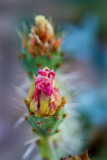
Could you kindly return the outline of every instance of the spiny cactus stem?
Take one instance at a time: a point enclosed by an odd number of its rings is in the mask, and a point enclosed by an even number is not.
[[[41,139],[37,141],[37,145],[41,156],[43,160],[56,160],[56,156],[54,152],[54,147],[51,141],[50,142],[50,137],[41,137]]]

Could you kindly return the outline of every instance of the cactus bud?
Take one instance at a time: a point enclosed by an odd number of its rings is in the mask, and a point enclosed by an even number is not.
[[[56,132],[58,129],[59,124],[63,121],[64,109],[63,107],[65,103],[65,97],[62,97],[59,91],[56,87],[55,78],[55,73],[53,69],[51,70],[47,67],[43,69],[39,69],[38,74],[37,72],[37,77],[35,76],[29,92],[28,97],[29,106],[28,110],[29,112],[28,121],[34,129],[40,133],[41,133],[41,129],[43,131],[45,135],[50,134],[56,133]],[[39,123],[41,125],[38,125],[38,121]],[[39,126],[39,130],[38,128]],[[51,128],[51,132],[50,130]],[[33,124],[34,123],[36,124]]]
[[[36,32],[41,39],[42,37],[42,40],[46,42],[47,41],[52,41],[53,37],[54,37],[54,33],[53,28],[51,24],[44,16],[40,15],[36,17],[35,16],[35,21],[37,28],[36,27]],[[44,36],[44,40],[43,38]]]
[[[54,35],[54,31],[52,26],[50,22],[43,16],[40,15],[35,17],[35,21],[36,27],[32,26],[31,29],[31,31],[29,41],[29,47],[28,49],[30,54],[34,56],[39,55],[49,54],[49,52],[51,49],[55,49],[56,52],[59,47],[60,43],[59,44],[60,39],[56,40],[55,41]]]
[[[55,34],[54,33],[54,29],[50,21],[43,16],[41,15],[39,15],[35,17],[35,25],[29,25],[31,26],[30,31],[30,33],[28,32],[29,30],[28,28],[26,33],[26,30],[25,32],[22,36],[22,47],[21,54],[24,54],[25,56],[24,58],[20,58],[20,60],[23,66],[26,71],[27,75],[32,79],[34,74],[37,74],[38,67],[45,68],[43,67],[48,66],[51,70],[52,68],[57,69],[57,66],[60,66],[60,64],[62,60],[61,52],[60,50],[61,38],[57,38]],[[20,57],[24,57],[22,56],[20,55]],[[27,26],[26,27],[27,29]],[[31,74],[28,74],[29,73]]]
[[[61,96],[61,95],[56,87],[55,80],[54,81],[55,74],[54,70],[49,70],[47,67],[42,70],[40,69],[38,72],[37,77],[34,77],[34,80],[31,86],[29,93],[28,98],[30,102],[30,109],[36,116],[37,117],[43,117],[48,116],[56,114],[55,113],[62,104],[61,101],[62,100],[64,99]]]

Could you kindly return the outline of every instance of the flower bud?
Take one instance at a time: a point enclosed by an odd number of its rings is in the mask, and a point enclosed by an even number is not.
[[[43,37],[41,36],[45,36],[45,41],[51,41],[54,35],[53,27],[52,26],[49,22],[44,16],[40,15],[36,17],[35,16],[35,21],[37,28],[37,30],[36,30],[38,34],[42,39]]]
[[[38,55],[46,55],[48,56],[52,54],[57,52],[59,48],[61,40],[59,39],[61,38],[56,39],[54,34],[54,30],[52,25],[50,21],[47,20],[44,16],[40,15],[39,15],[35,17],[35,24],[36,26],[31,25],[31,33],[29,34],[28,45],[28,52],[34,57]]]
[[[59,110],[59,108],[61,109],[64,104],[63,98],[59,92],[59,91],[56,87],[55,81],[54,76],[55,78],[55,73],[53,69],[51,70],[47,67],[43,69],[38,71],[37,77],[34,76],[34,79],[32,84],[28,95],[28,99],[30,103],[30,108],[29,108],[31,112],[33,112],[36,116],[37,117],[43,117],[52,115],[56,114],[54,113]]]

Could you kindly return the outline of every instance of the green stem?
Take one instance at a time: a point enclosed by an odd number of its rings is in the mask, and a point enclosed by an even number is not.
[[[37,145],[38,145],[39,152],[43,160],[57,160],[56,156],[54,152],[54,147],[52,143],[48,137],[40,137],[42,138],[38,141]]]

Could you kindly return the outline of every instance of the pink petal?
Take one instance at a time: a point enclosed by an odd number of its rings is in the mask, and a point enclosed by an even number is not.
[[[44,70],[39,69],[38,74],[36,75],[47,76],[47,72]]]
[[[48,77],[52,79],[55,77],[55,73],[53,69],[49,71]]]
[[[51,96],[53,92],[53,89],[52,85],[48,85],[46,86],[42,89],[46,95]]]

